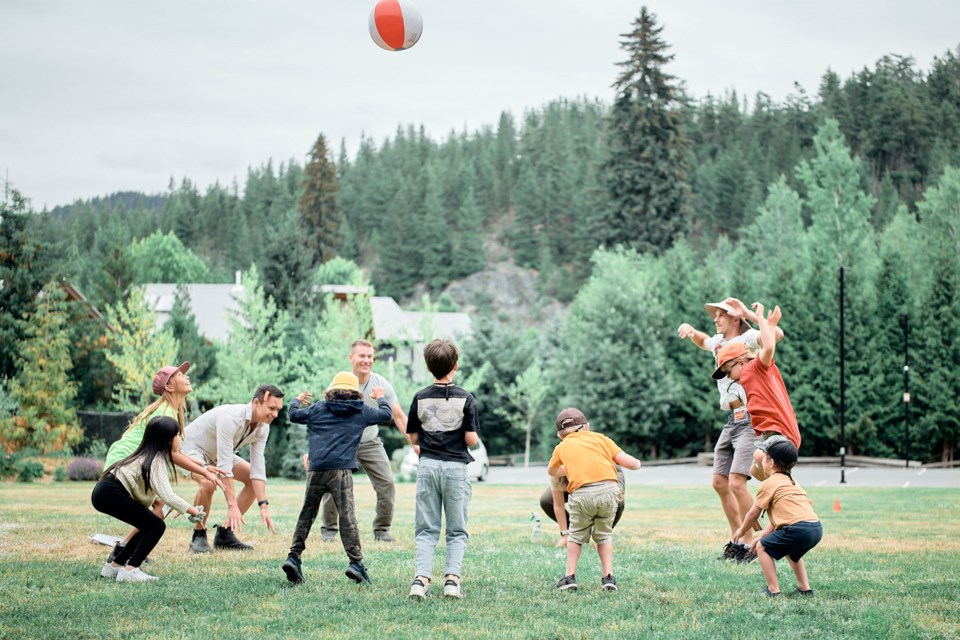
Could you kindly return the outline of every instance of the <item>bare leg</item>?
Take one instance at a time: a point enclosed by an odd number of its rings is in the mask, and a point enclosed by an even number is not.
[[[194,505],[202,505],[206,514],[204,520],[195,524],[195,530],[206,530],[206,522],[211,510],[212,498],[216,488],[215,484],[204,476],[192,472],[191,476],[198,484],[198,491],[194,500]]]
[[[787,559],[796,577],[798,588],[802,591],[806,591],[810,590],[810,587],[807,574],[803,560],[801,559],[795,562],[787,556]]]
[[[233,469],[234,479],[244,485],[243,489],[236,496],[238,508],[241,514],[245,514],[249,509],[256,499],[249,474],[250,470],[248,463],[242,462],[234,465]]]
[[[582,549],[581,545],[568,540],[567,547],[566,574],[564,575],[571,575],[575,574],[577,566],[581,553]]]
[[[736,497],[730,490],[730,483],[728,477],[717,474],[714,474],[712,478],[712,486],[720,499],[723,510],[728,522],[730,529],[731,539],[733,533],[737,530],[742,523],[740,516],[740,507]]]
[[[766,581],[768,590],[772,593],[779,593],[780,589],[777,575],[776,562],[765,550],[762,544],[758,544],[756,549],[763,574]]]
[[[738,528],[742,523],[744,518],[751,508],[753,503],[753,499],[747,486],[748,477],[738,473],[731,473],[728,482],[730,494],[735,501],[737,506],[737,512]],[[752,529],[748,529],[742,536],[741,540],[743,544],[750,545],[753,539],[753,533]]]
[[[612,575],[612,569],[613,563],[612,559],[613,555],[612,550],[612,541],[597,545],[598,556],[599,556],[601,567],[601,577]]]

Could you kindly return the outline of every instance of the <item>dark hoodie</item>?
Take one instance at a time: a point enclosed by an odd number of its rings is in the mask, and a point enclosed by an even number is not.
[[[365,427],[390,421],[391,415],[390,407],[385,398],[379,398],[377,410],[364,404],[362,400],[339,400],[318,402],[305,408],[300,408],[299,399],[294,399],[289,406],[288,415],[289,420],[294,423],[307,425],[309,444],[309,471],[337,469],[349,469],[354,470],[358,469],[357,454],[361,437]]]

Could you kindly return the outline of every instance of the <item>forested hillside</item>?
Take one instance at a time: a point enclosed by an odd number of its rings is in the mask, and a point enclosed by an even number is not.
[[[137,285],[148,282],[232,282],[234,271],[244,271],[248,302],[260,313],[244,319],[230,344],[206,346],[181,306],[163,362],[204,357],[210,364],[196,394],[201,401],[226,401],[249,385],[229,360],[242,352],[263,365],[254,372],[290,386],[323,380],[341,343],[331,337],[356,324],[305,292],[314,283],[370,281],[378,292],[419,308],[423,290],[436,300],[451,282],[505,262],[531,270],[541,294],[569,305],[567,314],[553,325],[513,326],[507,312],[475,318],[476,337],[464,344],[463,374],[474,375],[485,439],[493,454],[520,450],[528,426],[541,453],[553,445],[552,418],[564,403],[582,407],[598,429],[652,458],[704,451],[720,423],[708,354],[675,337],[681,321],[712,331],[703,303],[732,295],[783,307],[785,338],[776,355],[800,419],[804,454],[835,454],[839,447],[839,270],[845,272],[846,422],[848,453],[904,456],[903,367],[908,340],[913,421],[908,443],[913,458],[953,459],[960,426],[960,47],[925,65],[893,54],[844,79],[827,69],[815,94],[798,87],[784,103],[759,95],[692,96],[670,72],[670,47],[655,18],[644,9],[621,40],[624,56],[607,97],[562,97],[519,114],[507,112],[478,131],[429,132],[401,123],[392,139],[363,139],[356,153],[332,149],[323,134],[305,142],[306,162],[268,160],[231,185],[196,185],[188,178],[172,180],[166,195],[118,194],[40,213],[8,186],[2,205],[0,375],[6,380],[0,438],[9,446],[53,447],[76,442],[71,436],[39,438],[31,425],[70,420],[25,410],[40,404],[43,384],[24,375],[44,354],[30,355],[24,346],[50,318],[64,313],[72,340],[57,352],[59,384],[76,387],[71,408],[118,407],[123,351],[115,334],[67,302],[38,306],[36,294],[54,278],[77,286],[120,332],[133,332]],[[407,393],[423,381],[406,381],[397,385]],[[531,391],[534,383],[550,388],[543,398]],[[257,327],[274,337],[255,344]]]

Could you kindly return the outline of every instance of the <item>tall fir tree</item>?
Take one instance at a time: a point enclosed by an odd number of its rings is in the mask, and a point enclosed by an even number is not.
[[[30,227],[29,202],[6,182],[0,209],[0,281],[3,285],[0,289],[0,378],[11,378],[18,370],[15,364],[16,358],[26,334],[25,318],[31,315],[36,303],[36,296],[54,271],[54,263],[46,248],[35,236]]]
[[[305,166],[300,195],[297,201],[297,206],[307,230],[305,237],[306,247],[312,259],[313,266],[329,260],[337,254],[341,241],[341,217],[338,200],[339,186],[336,167],[328,150],[325,136],[321,133],[311,149],[308,161]]]
[[[36,448],[42,453],[57,451],[79,443],[83,437],[73,404],[76,396],[76,386],[69,376],[72,365],[69,348],[68,315],[62,291],[56,282],[51,282],[44,288],[34,311],[26,320],[26,334],[18,361],[18,372],[11,385],[10,394],[17,408],[13,416],[0,424],[0,442],[7,450],[16,450],[25,446]]]
[[[601,240],[612,246],[619,243],[644,251],[663,252],[686,229],[689,193],[687,158],[689,143],[685,133],[682,86],[665,68],[673,57],[661,35],[663,28],[658,25],[654,14],[643,7],[630,32],[622,34],[621,47],[629,57],[619,64],[621,71],[614,84],[616,92],[607,130],[608,159],[605,165],[605,177],[611,200],[610,207],[604,212],[603,227],[607,233]]]

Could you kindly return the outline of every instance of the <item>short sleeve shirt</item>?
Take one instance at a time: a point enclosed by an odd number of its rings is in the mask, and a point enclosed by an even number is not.
[[[384,388],[384,396],[391,408],[399,404],[399,400],[395,391],[391,384],[381,375],[371,372],[369,378],[366,383],[360,385],[360,390],[364,403],[374,409],[379,409],[378,402],[370,396],[370,390],[378,386]],[[378,437],[379,431],[378,425],[372,425],[365,428],[361,437],[361,443],[371,441]]]
[[[618,480],[617,468],[613,460],[622,449],[608,437],[600,433],[583,430],[569,434],[556,446],[548,465],[548,469],[555,469],[563,465],[566,471],[569,492],[573,492],[583,485],[598,482]]]
[[[716,362],[716,356],[721,347],[731,342],[743,342],[749,349],[754,350],[759,349],[759,330],[751,329],[742,334],[729,339],[724,338],[723,334],[715,334],[707,339],[703,344],[714,354],[714,367],[718,366]],[[724,377],[717,381],[720,408],[724,410],[730,410],[730,403],[735,400],[739,400],[743,406],[747,406],[747,396],[741,384],[726,377]]]
[[[771,524],[777,529],[785,526],[804,521],[817,521],[818,517],[812,508],[812,504],[802,487],[794,483],[788,475],[781,473],[775,473],[760,484],[755,501],[756,506],[767,511]]]
[[[479,424],[478,413],[475,400],[470,393],[455,385],[438,385],[434,384],[416,393],[413,398],[408,416],[407,434],[418,434],[418,441],[421,451],[420,456],[426,458],[467,463],[474,461],[468,450],[465,439],[465,432],[478,432]]]
[[[749,399],[749,409],[752,426],[758,436],[764,433],[775,432],[788,438],[799,450],[801,442],[797,418],[775,360],[767,366],[757,357],[748,362],[742,369],[740,379]]]

